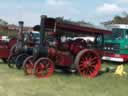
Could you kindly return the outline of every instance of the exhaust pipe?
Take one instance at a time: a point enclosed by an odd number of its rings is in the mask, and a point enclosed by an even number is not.
[[[41,26],[40,31],[40,46],[43,47],[41,46],[45,45],[45,21],[47,18],[47,16],[46,15],[42,15],[41,17],[40,28]]]
[[[18,40],[22,40],[23,38],[23,32],[24,22],[23,21],[19,21],[19,29],[18,36]]]
[[[24,23],[23,21],[19,21],[19,31],[23,31]]]

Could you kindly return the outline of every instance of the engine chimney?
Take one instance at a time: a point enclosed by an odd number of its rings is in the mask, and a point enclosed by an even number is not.
[[[45,43],[45,21],[47,18],[47,16],[46,15],[42,15],[41,17],[41,21],[40,26],[41,27],[40,30],[40,46],[44,45]]]
[[[22,21],[17,22],[19,23],[19,30],[18,34],[17,39],[21,41],[22,39],[23,41],[23,28],[24,22]]]

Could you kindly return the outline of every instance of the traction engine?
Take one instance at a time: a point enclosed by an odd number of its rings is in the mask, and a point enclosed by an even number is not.
[[[101,65],[101,57],[103,53],[101,49],[102,49],[104,40],[104,34],[106,34],[110,33],[109,31],[101,29],[92,28],[84,26],[79,25],[73,22],[66,21],[62,19],[58,18],[51,18],[43,15],[42,17],[41,15],[41,22],[40,27],[41,25],[40,36],[40,44],[39,46],[34,48],[33,55],[26,58],[23,64],[24,71],[26,75],[31,75],[33,74],[40,78],[46,78],[51,76],[56,68],[64,69],[69,70],[76,70],[81,76],[86,77],[91,77],[89,78],[95,77],[98,73],[100,69]]]
[[[9,58],[8,59],[8,65],[10,68],[14,68],[16,67],[17,69],[21,69],[23,64],[23,62],[25,59],[26,58],[31,55],[32,55],[33,47],[39,45],[39,36],[40,36],[39,32],[23,32],[23,27],[24,23],[25,22],[21,21],[19,23],[19,31],[17,35],[17,40],[16,44],[12,47]]]

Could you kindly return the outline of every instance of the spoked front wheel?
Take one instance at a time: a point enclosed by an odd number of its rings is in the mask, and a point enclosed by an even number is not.
[[[52,61],[48,58],[41,58],[37,60],[34,67],[34,73],[37,77],[42,78],[47,78],[51,76],[53,74],[54,70],[54,66]]]
[[[33,70],[34,66],[33,56],[30,56],[26,58],[23,63],[23,69],[25,74],[28,75],[32,75],[33,74]]]

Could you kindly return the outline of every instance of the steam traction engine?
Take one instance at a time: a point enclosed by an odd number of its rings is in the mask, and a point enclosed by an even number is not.
[[[24,32],[23,27],[24,23],[23,21],[19,21],[19,31],[17,35],[17,40],[16,44],[12,47],[8,60],[8,65],[11,69],[12,68],[16,67],[17,69],[21,69],[22,67],[23,62],[25,58],[26,58],[30,55],[32,55],[33,48],[34,46],[39,44],[39,34],[40,36],[39,32],[33,31],[35,32]]]
[[[93,28],[87,27],[71,22],[69,22],[59,18],[50,18],[46,16],[41,16],[41,21],[40,40],[40,44],[39,46],[34,48],[33,55],[25,59],[23,66],[25,74],[29,75],[33,74],[37,76],[37,77],[44,78],[50,77],[53,73],[55,68],[59,68],[74,69],[82,75],[82,76],[87,77],[95,77],[98,73],[100,69],[101,63],[100,59],[102,55],[102,51],[101,50],[103,46],[104,34],[112,33],[106,30]]]

